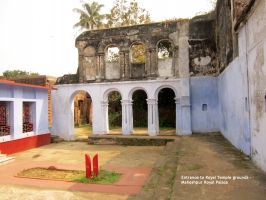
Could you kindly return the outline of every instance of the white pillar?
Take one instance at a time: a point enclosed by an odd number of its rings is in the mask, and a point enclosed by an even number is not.
[[[159,134],[159,128],[158,111],[158,106],[157,99],[147,99],[148,109],[148,135],[153,136],[155,136]]]
[[[181,117],[180,102],[180,98],[175,98],[176,108],[176,134],[177,136],[179,131],[180,133],[181,127],[180,129],[181,120],[180,122]]]
[[[122,108],[122,134],[125,135],[131,135],[129,134],[133,133],[133,123],[132,106],[132,101],[130,100],[121,100]]]
[[[109,133],[109,128],[108,113],[108,101],[101,101],[101,107],[102,115],[102,119],[103,125],[102,123],[103,128],[102,126],[102,130],[101,134],[104,134]]]

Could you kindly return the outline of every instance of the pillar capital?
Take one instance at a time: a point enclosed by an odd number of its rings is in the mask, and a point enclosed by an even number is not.
[[[122,105],[132,105],[133,104],[133,100],[120,100]]]
[[[146,99],[148,105],[157,105],[158,103],[157,99]]]
[[[104,106],[108,106],[109,104],[108,105],[108,100],[104,101],[101,101],[101,105]]]
[[[175,103],[178,104],[180,104],[180,97],[175,97],[177,98],[173,98],[175,99]]]

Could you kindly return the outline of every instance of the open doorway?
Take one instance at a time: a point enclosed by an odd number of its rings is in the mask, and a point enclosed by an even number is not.
[[[133,134],[147,134],[148,130],[148,110],[147,103],[146,98],[147,100],[147,95],[145,91],[143,90],[137,90],[133,93],[132,97],[133,103]]]
[[[90,94],[85,91],[79,91],[76,95],[74,99],[74,124],[75,134],[75,138],[87,138],[91,133],[92,135],[92,100]]]
[[[109,133],[107,134],[121,134],[122,130],[122,113],[121,98],[121,94],[117,91],[113,91],[108,94],[108,111],[109,129]]]
[[[161,89],[158,94],[158,109],[159,121],[159,125],[160,135],[175,135],[176,123],[176,110],[175,97],[175,93],[172,89],[168,88],[163,88],[165,89]]]

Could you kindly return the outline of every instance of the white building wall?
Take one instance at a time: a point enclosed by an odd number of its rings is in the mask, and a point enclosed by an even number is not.
[[[12,140],[17,139],[23,138],[35,135],[46,134],[50,132],[48,128],[48,95],[46,87],[43,89],[19,86],[0,83],[0,101],[9,102],[10,108],[9,124],[10,126],[10,135],[6,136],[0,136],[0,142],[4,142]],[[32,132],[23,133],[22,126],[23,128],[23,123],[22,119],[23,113],[23,102],[31,102],[33,105],[32,121],[34,126]]]
[[[248,61],[248,71],[249,87],[250,109],[250,121],[252,141],[252,159],[256,165],[257,165],[261,168],[266,172],[266,4],[265,0],[258,0],[255,4],[253,10],[250,15],[246,24],[243,28],[246,32],[247,39]]]
[[[92,99],[93,111],[93,118],[92,116],[93,123],[92,130],[93,134],[105,134],[109,132],[108,123],[108,94],[113,91],[118,91],[122,97],[122,134],[127,135],[133,133],[132,106],[132,96],[135,90],[143,89],[147,94],[147,102],[149,106],[148,125],[148,134],[152,136],[159,134],[159,128],[157,104],[158,94],[161,89],[166,88],[171,88],[175,93],[177,99],[183,99],[186,110],[176,109],[182,111],[184,113],[176,113],[177,121],[180,116],[184,118],[181,122],[180,128],[177,128],[177,134],[191,134],[190,113],[190,104],[186,100],[187,96],[189,99],[189,89],[183,89],[184,96],[186,97],[182,98],[180,81],[184,87],[189,87],[188,79],[184,80],[174,79],[170,79],[166,80],[133,81],[123,82],[102,83],[84,84],[76,84],[58,85],[54,86],[59,90],[52,91],[53,99],[53,126],[51,131],[53,135],[58,135],[62,138],[68,140],[73,140],[75,135],[74,128],[73,101],[76,94],[81,90],[89,93]]]

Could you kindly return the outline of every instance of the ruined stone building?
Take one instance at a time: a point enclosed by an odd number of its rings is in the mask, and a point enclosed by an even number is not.
[[[52,129],[52,133],[68,140],[74,139],[74,97],[80,91],[86,91],[90,95],[92,103],[92,134],[105,134],[109,133],[108,120],[108,94],[113,91],[119,92],[122,97],[122,135],[128,135],[134,133],[133,120],[132,107],[132,95],[137,90],[144,90],[147,95],[148,119],[148,135],[153,136],[159,135],[158,100],[158,93],[164,88],[171,88],[175,94],[176,135],[188,135],[199,132],[220,132],[235,146],[246,154],[251,156],[254,163],[266,172],[266,58],[266,0],[248,0],[244,1],[236,0],[218,0],[215,11],[205,15],[197,16],[191,19],[184,19],[126,27],[86,31],[76,38],[76,45],[78,52],[78,68],[76,74],[63,76],[58,79],[56,87],[58,91],[53,91],[53,101],[54,121]]]

